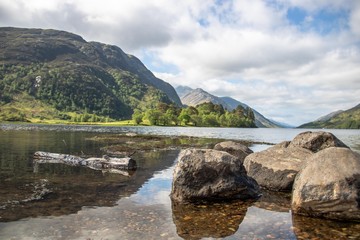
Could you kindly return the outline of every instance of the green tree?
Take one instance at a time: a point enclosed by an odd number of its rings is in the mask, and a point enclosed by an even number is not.
[[[203,115],[202,118],[202,125],[205,126],[211,127],[215,126],[219,126],[219,124],[217,120],[217,117],[216,113],[212,112],[213,113]]]
[[[250,107],[249,107],[245,110],[247,110],[247,116],[251,121],[255,121],[255,117],[254,113]]]
[[[97,118],[95,114],[92,114],[90,120],[92,122],[97,122]]]
[[[138,125],[139,124],[141,123],[144,116],[141,112],[140,110],[136,109],[132,115],[132,119],[134,123]]]
[[[241,127],[240,122],[240,118],[237,114],[233,113],[227,112],[225,116],[226,118],[227,126],[230,127]]]
[[[218,121],[221,127],[226,127],[227,125],[227,120],[225,114],[225,113],[220,116]]]
[[[157,110],[158,110],[163,113],[164,113],[168,110],[169,106],[165,103],[161,102],[159,102],[157,106]]]
[[[240,105],[239,104],[236,108],[236,109],[233,110],[233,114],[234,113],[240,117],[242,118],[245,117],[245,112],[244,114],[245,109]]]
[[[221,115],[225,113],[225,111],[222,105],[220,104],[216,105],[214,105],[214,112],[219,113],[217,114]]]
[[[187,113],[190,115],[198,115],[199,113],[199,112],[195,107],[191,106],[190,105],[187,109]]]
[[[200,115],[204,115],[204,114],[206,115],[212,113],[210,112],[214,112],[214,104],[211,102],[206,102],[201,104],[196,107]]]
[[[195,125],[193,126],[202,126],[202,117],[198,115],[191,115],[190,118],[191,122]]]
[[[191,119],[190,115],[188,113],[187,109],[182,109],[182,110],[178,118],[180,122],[186,125],[188,125]]]
[[[169,126],[171,123],[175,123],[173,124],[178,125],[179,121],[175,110],[170,108],[166,111],[165,115],[166,117],[169,121]]]
[[[158,124],[160,125],[162,125],[166,126],[171,125],[171,121],[170,117],[166,114],[161,113],[159,117],[159,118]]]
[[[158,110],[150,109],[146,111],[144,117],[146,119],[149,121],[150,125],[159,125],[159,121],[161,116],[162,116],[162,113]]]

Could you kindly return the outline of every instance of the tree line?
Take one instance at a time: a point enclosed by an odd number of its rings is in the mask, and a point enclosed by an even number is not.
[[[203,103],[194,107],[190,106],[185,108],[179,108],[172,104],[158,103],[157,107],[143,111],[136,109],[132,115],[132,119],[136,125],[147,122],[151,125],[164,126],[177,126],[181,125],[186,126],[213,127],[256,127],[254,114],[251,108],[245,108],[240,105],[235,109],[231,111],[227,110],[222,105],[214,104],[210,102],[206,103]]]

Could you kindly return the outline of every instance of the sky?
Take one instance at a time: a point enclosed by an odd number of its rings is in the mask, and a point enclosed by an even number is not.
[[[78,34],[88,41],[97,41],[118,46],[128,53],[136,56],[158,77],[175,86],[184,85],[193,88],[201,88],[217,96],[229,96],[249,105],[270,119],[291,124],[296,126],[311,121],[336,110],[345,110],[360,104],[360,0],[180,0],[48,0],[0,0],[0,26],[60,29]]]

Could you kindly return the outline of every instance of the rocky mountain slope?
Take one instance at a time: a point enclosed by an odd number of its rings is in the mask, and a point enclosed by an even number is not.
[[[179,85],[181,86],[177,86],[175,89],[177,93],[180,98],[184,96],[190,92],[194,90],[193,89],[187,86],[183,86]]]
[[[170,103],[180,106],[181,102],[173,87],[162,80],[155,77],[152,72],[147,69],[141,61],[134,56],[124,53],[119,47],[96,42],[87,42],[80,36],[64,31],[37,29],[8,28],[0,28],[0,107],[1,111],[17,111],[11,104],[17,99],[31,99],[35,101],[39,101],[55,112],[87,112],[102,116],[109,116],[113,118],[128,118],[135,108],[145,109],[155,105],[159,102]]]
[[[301,125],[299,128],[329,128],[327,129],[333,128],[338,129],[336,128],[345,129],[360,129],[360,104],[358,104],[358,105],[352,108],[345,111],[339,110],[341,111],[334,112],[322,117],[315,121]]]
[[[200,88],[194,89],[184,86],[179,86],[175,88],[181,100],[184,105],[195,106],[205,102],[211,102],[215,104],[221,104],[225,108],[230,111],[234,109],[239,105],[245,108],[249,107],[249,106],[230,97],[218,97],[211,94],[207,92]],[[254,113],[255,117],[255,123],[257,127],[262,127],[275,128],[284,127],[281,125],[273,122],[265,117],[260,113],[254,109],[252,109]]]
[[[180,98],[182,102],[182,104],[189,106],[194,106],[207,102],[211,102],[215,104],[220,104],[226,109],[231,110],[235,109],[230,106],[224,101],[220,98],[209,93],[200,88],[198,88],[192,90],[186,94],[181,97]]]

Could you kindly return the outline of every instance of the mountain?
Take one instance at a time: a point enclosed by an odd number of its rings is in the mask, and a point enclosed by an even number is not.
[[[170,103],[181,106],[181,102],[175,90],[171,85],[156,77],[144,65],[139,59],[122,51],[119,47],[96,42],[87,42],[82,37],[69,32],[54,30],[14,28],[0,28],[0,109],[3,115],[5,111],[11,112],[17,110],[12,104],[23,99],[46,107],[49,111],[66,113],[71,112],[86,112],[118,119],[130,117],[135,108],[145,109],[155,105],[159,102]]]
[[[358,104],[358,105],[352,108],[345,111],[339,110],[341,111],[334,112],[327,115],[316,120],[316,121],[304,124],[298,127],[301,128],[320,128],[347,129],[360,129],[360,104]]]
[[[231,110],[236,108],[239,104],[240,105],[245,108],[249,106],[241,102],[237,101],[237,100],[230,97],[220,97],[230,108]]]
[[[184,96],[193,90],[192,88],[185,86],[177,86],[175,89],[177,93],[180,98]]]
[[[182,104],[189,106],[194,106],[207,102],[211,102],[214,104],[220,104],[226,109],[231,110],[235,109],[227,105],[222,99],[207,92],[200,88],[198,88],[192,90],[186,94],[181,97],[181,100]],[[177,92],[177,87],[176,90]]]
[[[287,123],[276,121],[272,119],[269,119],[270,121],[283,128],[294,128],[296,127]]]
[[[228,97],[218,97],[211,94],[207,92],[200,88],[194,89],[184,86],[180,86],[175,88],[175,89],[180,97],[183,104],[190,106],[195,106],[205,102],[211,102],[215,104],[221,104],[225,108],[230,111],[235,109],[239,105],[245,108],[249,107],[249,106],[232,98]],[[275,123],[264,117],[264,116],[254,109],[252,109],[254,113],[255,117],[255,123],[257,127],[261,127],[276,128],[283,127],[280,125]]]
[[[316,121],[325,122],[329,120],[335,116],[345,111],[341,110],[338,110],[338,111],[333,112],[321,117],[314,121]]]

